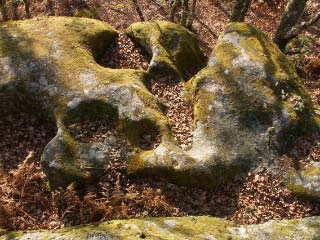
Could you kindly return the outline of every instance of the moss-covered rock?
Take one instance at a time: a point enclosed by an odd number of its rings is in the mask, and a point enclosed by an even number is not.
[[[187,95],[194,104],[195,116],[195,130],[193,136],[193,147],[187,151],[181,150],[174,142],[167,119],[162,112],[159,100],[149,92],[144,84],[147,73],[137,70],[103,68],[95,61],[100,58],[117,33],[112,27],[100,21],[84,18],[44,17],[23,21],[2,23],[0,29],[0,90],[1,106],[12,108],[18,104],[13,104],[3,96],[23,92],[30,108],[41,103],[46,111],[55,115],[58,131],[56,137],[46,146],[42,159],[42,166],[53,188],[64,187],[74,181],[79,183],[92,182],[103,173],[103,165],[110,160],[105,153],[106,145],[94,143],[83,143],[75,140],[68,131],[67,125],[84,120],[93,120],[101,118],[115,118],[117,122],[117,129],[122,130],[128,141],[136,147],[134,156],[129,158],[128,173],[132,176],[160,176],[184,185],[208,187],[216,187],[232,180],[236,175],[257,167],[270,164],[279,152],[286,151],[290,146],[290,142],[298,135],[306,135],[317,131],[317,124],[310,98],[303,87],[290,63],[277,47],[260,31],[248,24],[235,23],[228,26],[211,55],[207,66],[187,83]],[[181,76],[191,68],[199,68],[202,63],[202,55],[195,37],[192,33],[180,26],[171,23],[159,21],[132,24],[126,31],[132,38],[146,48],[153,57],[148,74],[152,74],[152,67],[162,65]],[[161,143],[156,149],[145,151],[138,147],[139,139],[145,132],[156,130],[161,134]],[[37,99],[33,104],[30,99]]]
[[[239,226],[230,221],[211,217],[182,217],[178,218],[157,218],[117,220],[94,224],[67,228],[56,230],[50,230],[27,232],[10,232],[0,238],[2,240],[27,239],[85,239],[89,240],[100,239],[117,239],[121,240],[130,239],[165,239],[169,240],[196,239],[202,240],[225,239],[255,239],[259,240],[306,239],[306,240],[317,239],[320,237],[320,218],[318,217],[291,220],[273,221],[257,225],[249,225]]]
[[[161,136],[161,143],[155,150],[143,151],[136,146],[136,153],[129,161],[128,173],[134,176],[161,176],[181,184],[206,187],[216,187],[231,180],[238,174],[262,165],[269,166],[278,154],[286,151],[296,136],[317,133],[319,120],[315,116],[310,98],[300,82],[292,66],[278,48],[260,31],[248,24],[234,23],[228,26],[213,52],[206,67],[187,83],[187,95],[194,104],[195,114],[195,127],[192,150],[184,151],[174,143],[167,120],[162,113],[159,101],[147,89],[144,84],[145,72],[127,69],[121,70],[104,68],[95,63],[118,33],[105,23],[90,19],[45,17],[23,21],[0,23],[0,107],[12,111],[18,111],[21,106],[55,116],[58,132],[45,148],[42,158],[42,165],[52,188],[64,187],[73,182],[84,184],[93,181],[103,173],[103,165],[110,160],[104,153],[107,146],[103,144],[78,142],[69,132],[66,125],[85,120],[93,120],[109,117],[116,119],[117,126],[134,146],[138,144],[139,138],[145,131],[157,129]],[[239,226],[230,221],[209,217],[183,217],[119,220],[49,231],[13,232],[3,235],[0,239],[133,239],[141,238],[154,239],[275,239],[320,239],[320,217],[295,220],[272,221],[258,225]],[[136,23],[126,31],[153,54],[153,62],[170,68],[179,75],[191,67],[200,67],[201,56],[194,36],[186,30],[173,24],[164,22]],[[295,193],[319,199],[319,164],[315,164],[287,178],[288,185]]]
[[[153,122],[152,129],[159,129],[163,138],[170,138],[168,124],[159,107],[159,101],[147,89],[143,83],[146,73],[142,71],[127,69],[110,69],[102,67],[96,62],[104,53],[118,33],[107,24],[96,20],[81,18],[55,17],[42,17],[30,20],[1,23],[0,30],[0,99],[2,108],[7,108],[7,112],[16,111],[16,106],[22,105],[28,105],[29,110],[36,109],[43,109],[55,116],[58,130],[56,137],[46,146],[42,159],[42,168],[47,175],[51,186],[55,188],[60,186],[64,187],[74,181],[82,183],[91,181],[98,177],[102,174],[102,166],[109,160],[108,156],[102,154],[105,146],[100,147],[95,143],[84,144],[75,140],[68,131],[66,125],[80,121],[84,119],[89,120],[115,116],[118,120],[118,128],[125,132],[129,131],[125,127],[129,121],[133,129],[140,125],[140,131],[145,131],[149,128],[141,129],[141,122],[146,121]],[[9,97],[19,95],[19,98]],[[40,102],[41,108],[37,107]],[[140,134],[138,129],[136,134]],[[129,141],[133,139],[128,137]]]
[[[140,44],[152,57],[150,65],[149,71],[162,71],[164,70],[169,71],[181,77],[183,77],[186,71],[192,72],[202,67],[204,62],[204,56],[199,46],[196,36],[185,28],[180,25],[164,21],[151,21],[147,22],[141,22],[132,24],[129,28],[126,29],[126,33],[136,42]]]
[[[261,31],[248,24],[234,23],[227,26],[213,51],[206,67],[187,83],[187,96],[194,104],[195,129],[193,135],[193,147],[187,151],[180,150],[171,144],[163,142],[155,151],[144,152],[133,159],[128,172],[138,175],[144,174],[150,176],[163,175],[172,180],[185,185],[200,185],[204,187],[217,187],[232,180],[236,175],[244,173],[249,170],[253,171],[262,166],[266,167],[273,166],[277,157],[290,148],[293,140],[298,136],[316,134],[319,130],[318,120],[313,111],[311,100],[299,79],[292,65],[282,52]]]
[[[191,96],[195,102],[195,120],[201,128],[197,127],[195,133],[205,128],[209,129],[204,134],[216,148],[216,161],[226,164],[239,165],[250,168],[263,162],[268,165],[278,154],[287,151],[293,139],[299,135],[312,134],[318,131],[316,118],[313,112],[311,100],[289,61],[273,43],[260,31],[248,24],[236,23],[227,26],[226,30],[220,38],[208,62],[208,66],[189,82],[187,86]]]
[[[312,201],[316,201],[320,203],[320,162],[314,162],[308,166],[298,170],[294,169],[293,169],[287,173],[285,177],[285,181],[287,186],[295,195],[308,199]]]

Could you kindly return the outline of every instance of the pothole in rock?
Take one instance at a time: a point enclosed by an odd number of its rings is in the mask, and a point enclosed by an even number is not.
[[[172,133],[182,149],[186,150],[191,148],[192,144],[193,130],[194,110],[192,104],[186,101],[184,97],[185,83],[184,81],[179,81],[169,74],[167,75],[161,74],[163,75],[154,75],[150,80],[150,89],[151,93],[158,97],[168,108],[165,112],[167,118],[172,127]]]
[[[145,118],[135,121],[130,119],[126,119],[122,121],[121,125],[121,129],[122,131],[128,139],[131,144],[144,150],[149,150],[154,149],[160,144],[161,140],[160,133],[158,128],[155,122],[147,118]]]
[[[68,130],[73,137],[78,141],[85,143],[94,143],[92,142],[100,143],[108,156],[109,161],[104,167],[107,171],[107,176],[109,176],[111,182],[116,182],[116,176],[112,176],[112,171],[117,171],[119,174],[125,171],[127,167],[126,162],[133,151],[133,148],[128,142],[124,135],[116,129],[117,123],[116,119],[103,119],[101,120],[95,120],[91,121],[87,120],[79,123],[75,123],[68,126]]]
[[[1,113],[0,124],[0,134],[1,138],[0,143],[0,171],[2,168],[4,172],[8,172],[13,169],[16,169],[19,164],[32,152],[32,158],[28,161],[39,161],[44,148],[49,141],[56,135],[56,126],[54,121],[50,119],[41,117],[31,113],[25,112],[17,112],[15,113]]]
[[[150,62],[150,58],[145,51],[141,48],[135,43],[126,35],[121,32],[118,37],[116,37],[114,41],[107,50],[104,55],[99,61],[99,64],[105,67],[116,69],[138,69],[146,71]]]
[[[67,126],[69,132],[77,141],[85,143],[96,142],[107,144],[117,144],[116,148],[119,149],[123,146],[128,145],[126,138],[126,136],[117,129],[117,123],[116,119],[103,119],[99,120],[86,120],[78,123],[74,123]],[[137,133],[132,129],[133,135],[137,135],[139,139],[136,145],[140,148],[144,150],[150,150],[156,148],[160,143],[160,137],[159,132],[155,129],[151,129],[147,128],[150,129],[141,133]]]
[[[85,120],[78,123],[74,123],[67,126],[68,129],[70,133],[77,141],[85,143],[96,142],[103,142],[107,140],[109,136],[113,136],[114,135],[116,131],[115,129],[117,125],[117,123],[116,119],[112,119],[111,118],[107,119],[95,120],[89,121],[91,120]]]
[[[160,141],[160,136],[159,132],[155,129],[153,129],[148,132],[143,134],[140,139],[139,146],[139,147],[144,150],[148,150],[155,149],[158,145],[159,147]]]

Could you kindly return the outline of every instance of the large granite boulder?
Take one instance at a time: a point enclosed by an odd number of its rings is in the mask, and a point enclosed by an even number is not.
[[[313,134],[317,132],[319,120],[314,115],[310,98],[300,82],[291,64],[276,46],[260,31],[248,24],[236,23],[229,25],[220,38],[205,68],[187,82],[186,95],[194,106],[194,122],[193,147],[187,151],[182,150],[175,142],[159,99],[150,93],[145,85],[147,75],[152,75],[155,69],[171,70],[180,76],[187,70],[200,68],[202,59],[202,53],[193,34],[180,26],[165,22],[150,22],[133,24],[126,31],[132,38],[143,46],[152,56],[148,72],[128,69],[111,69],[100,66],[97,62],[117,35],[117,31],[108,25],[96,20],[76,18],[63,18],[46,17],[23,21],[2,23],[0,30],[0,87],[1,107],[15,108],[26,103],[30,109],[39,109],[38,104],[55,118],[58,130],[56,136],[47,144],[42,157],[42,167],[48,178],[52,188],[65,187],[72,182],[89,183],[104,174],[104,165],[110,161],[110,157],[107,153],[111,143],[81,142],[70,133],[67,126],[78,122],[113,118],[116,124],[112,127],[123,132],[124,140],[133,145],[133,149],[124,156],[128,162],[128,175],[135,176],[165,177],[171,181],[190,186],[217,187],[234,179],[236,175],[264,166],[269,167],[275,165],[277,156],[288,149],[296,136]],[[157,130],[161,139],[159,145],[154,149],[144,149],[139,145],[141,137],[146,133]],[[16,99],[10,95],[24,96]]]
[[[308,165],[301,168],[296,169],[294,168],[288,169],[287,173],[284,176],[284,178],[287,188],[291,190],[294,194],[303,198],[308,199],[312,201],[320,202],[320,162],[314,162]]]
[[[199,49],[199,45],[195,35],[180,25],[164,21],[151,21],[147,22],[141,22],[132,24],[125,32],[136,42],[140,44],[152,57],[149,70],[152,72],[169,71],[179,77],[183,77],[188,72],[193,72],[203,66],[204,62],[204,55]]]
[[[168,122],[161,110],[163,106],[158,99],[149,92],[144,84],[147,73],[139,70],[123,69],[113,69],[102,67],[97,62],[119,33],[107,24],[96,20],[81,18],[53,17],[44,17],[28,20],[2,23],[0,29],[0,87],[1,107],[9,111],[17,111],[20,106],[39,112],[43,111],[55,118],[58,130],[56,135],[45,148],[42,158],[42,168],[48,177],[51,188],[65,187],[72,182],[83,183],[92,182],[104,173],[104,165],[110,161],[110,157],[106,153],[110,143],[80,142],[74,138],[67,127],[77,122],[101,119],[114,119],[116,123],[113,127],[123,133],[125,140],[134,146],[133,152],[128,152],[128,157],[143,150],[139,147],[140,138],[145,132],[157,130],[164,141],[173,142]],[[170,35],[172,28],[176,28],[180,37],[189,36],[189,40],[184,40],[182,46],[176,51],[178,56],[191,54],[193,50],[195,56],[201,56],[201,51],[196,44],[195,36],[185,29],[173,24],[168,24],[171,28],[163,29],[164,34]],[[194,47],[192,51],[183,44]],[[188,67],[194,66],[190,63]]]
[[[73,18],[43,17],[24,21],[0,23],[0,105],[2,112],[18,111],[22,108],[51,115],[55,119],[58,130],[56,135],[45,148],[41,163],[44,171],[48,177],[51,188],[65,187],[72,182],[81,183],[92,182],[104,173],[103,166],[111,160],[106,151],[111,143],[83,142],[75,139],[68,129],[69,125],[86,120],[115,119],[114,128],[122,132],[124,139],[133,146],[133,151],[127,152],[128,172],[131,176],[165,177],[171,181],[190,186],[217,187],[250,170],[254,170],[261,166],[272,167],[277,165],[277,157],[288,150],[297,136],[316,134],[319,130],[319,120],[314,114],[311,101],[288,60],[264,34],[250,25],[241,23],[230,24],[220,38],[206,66],[187,83],[186,95],[193,104],[195,111],[193,145],[189,151],[183,151],[174,141],[167,119],[163,113],[163,107],[159,100],[149,92],[145,84],[145,77],[157,70],[170,70],[180,76],[190,69],[197,69],[201,65],[202,55],[194,35],[179,26],[164,22],[137,23],[127,29],[127,33],[144,47],[152,56],[149,71],[110,69],[96,63],[118,33],[111,26],[96,20]],[[13,232],[3,235],[0,239],[135,239],[140,238],[157,239],[234,239],[320,239],[320,218],[316,217],[297,220],[272,221],[257,225],[240,226],[230,221],[208,217],[185,217],[181,218],[162,218],[119,220],[49,231]],[[284,178],[291,189],[298,194],[319,200],[319,164],[315,163],[297,172],[288,170]],[[142,134],[157,129],[162,140],[155,149],[144,150],[139,144]]]
[[[276,167],[278,156],[290,149],[294,140],[299,136],[317,134],[319,130],[319,120],[314,113],[311,100],[299,79],[293,67],[284,54],[260,31],[251,25],[242,23],[234,23],[227,26],[226,30],[220,37],[216,46],[211,55],[207,65],[195,76],[187,82],[186,94],[194,106],[194,120],[193,147],[188,151],[177,150],[170,142],[163,142],[155,151],[142,153],[132,161],[129,170],[132,174],[163,175],[183,184],[198,185],[209,187],[215,187],[234,179],[235,175],[255,170],[260,167]]]
[[[183,240],[187,239],[210,240],[231,239],[235,240],[239,239],[276,240],[288,239],[311,240],[320,238],[320,217],[314,217],[301,219],[274,221],[270,221],[264,224],[239,226],[230,221],[211,217],[182,217],[180,218],[160,218],[140,219],[118,220],[111,221],[89,225],[74,227],[70,227],[57,230],[50,230],[27,232],[12,232],[0,237],[1,240],[30,239],[76,239],[97,240],[95,239],[107,240],[152,239]]]

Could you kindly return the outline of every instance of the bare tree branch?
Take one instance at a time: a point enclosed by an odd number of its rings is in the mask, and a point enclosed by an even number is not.
[[[230,17],[231,16],[229,12],[223,5],[220,0],[212,0],[216,7],[217,6],[229,19]]]
[[[197,0],[193,0],[192,4],[192,8],[191,13],[189,16],[189,18],[187,26],[190,30],[192,27],[193,22],[195,15]]]
[[[171,8],[169,19],[169,21],[174,22],[174,17],[177,9],[181,3],[181,0],[175,0]]]
[[[28,18],[32,17],[30,15],[30,0],[23,0],[25,6],[25,10],[27,18]]]
[[[141,21],[145,21],[145,19],[143,15],[142,11],[139,5],[137,0],[132,0],[136,9],[137,12],[139,16]]]
[[[181,20],[180,24],[185,27],[186,27],[187,23],[187,21],[189,13],[189,0],[182,0],[182,6],[183,10],[182,13]]]
[[[290,30],[285,37],[287,39],[291,39],[295,37],[305,29],[309,27],[315,23],[319,20],[320,20],[320,12],[319,12],[313,16],[309,21],[305,22],[303,22],[297,25]]]
[[[157,6],[160,10],[166,13],[167,13],[168,9],[168,7],[166,7],[159,3],[155,0],[150,0],[153,4]]]
[[[216,38],[219,36],[214,32],[213,33],[213,29],[212,31],[211,28],[205,23],[195,15],[194,18],[199,24],[207,30],[210,34]]]
[[[236,0],[234,3],[232,13],[230,19],[231,22],[243,22],[251,4],[252,0]]]

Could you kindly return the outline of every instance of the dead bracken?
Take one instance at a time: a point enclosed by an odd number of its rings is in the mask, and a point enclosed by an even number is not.
[[[6,167],[0,171],[0,229],[13,230],[42,229],[47,228],[51,229],[103,220],[118,218],[199,215],[209,215],[231,219],[241,224],[262,223],[272,219],[300,218],[319,214],[320,210],[318,205],[295,197],[284,185],[280,180],[278,176],[264,170],[244,176],[218,190],[205,190],[180,186],[175,185],[162,179],[129,179],[126,174],[128,155],[133,149],[115,128],[116,121],[108,120],[85,121],[78,124],[70,124],[69,129],[76,139],[86,142],[108,142],[112,148],[109,152],[110,161],[104,166],[106,174],[99,179],[98,185],[77,190],[71,184],[67,189],[48,192],[46,184],[47,180],[39,165],[41,151],[47,141],[54,136],[55,130],[50,121],[41,120],[30,114],[22,113],[15,115],[8,115],[3,121],[1,132],[7,142],[4,146],[20,146],[15,143],[16,133],[22,146],[27,146],[28,152],[23,148],[18,147],[17,150],[7,149],[10,157],[17,161],[6,161]],[[302,144],[298,142],[300,158],[308,158],[319,159],[319,152],[316,146],[319,141],[315,140],[313,144],[314,148],[309,148],[311,143]],[[39,140],[29,142],[35,137]],[[306,148],[313,152],[306,153]],[[147,137],[147,141],[153,137]]]
[[[47,228],[51,229],[103,220],[118,218],[199,215],[209,215],[231,219],[241,224],[262,223],[272,219],[300,218],[319,214],[320,210],[318,205],[295,197],[284,185],[278,176],[263,169],[255,173],[250,173],[246,176],[240,177],[233,182],[216,191],[185,187],[175,185],[162,179],[143,179],[131,180],[126,175],[128,154],[132,149],[112,126],[103,127],[104,122],[100,120],[70,125],[68,130],[80,133],[77,129],[82,129],[87,134],[76,137],[80,140],[88,142],[93,141],[106,141],[112,144],[112,151],[109,152],[110,162],[105,165],[106,174],[100,178],[98,185],[77,190],[71,185],[65,190],[61,189],[53,192],[48,192],[46,185],[47,180],[39,165],[40,156],[35,148],[37,141],[28,146],[30,152],[22,156],[19,151],[10,152],[13,158],[19,159],[20,165],[16,168],[17,162],[8,162],[7,169],[11,169],[10,173],[0,171],[0,228],[11,230],[22,230]],[[17,115],[24,124],[15,121],[17,125],[13,125],[10,132],[5,131],[5,137],[9,142],[11,132],[19,132],[21,136],[28,136],[30,130],[23,124],[34,127],[33,133],[43,129],[38,120],[31,120],[35,117],[26,113]],[[299,153],[306,158],[320,154],[315,146],[307,155],[301,148]],[[48,140],[45,136],[53,136],[54,132],[43,134],[36,134],[40,143]],[[307,142],[302,146],[309,146]]]

